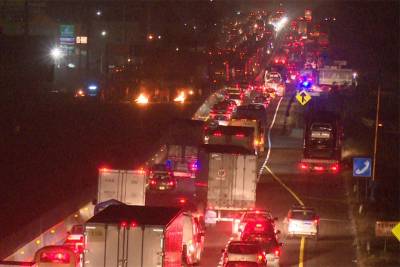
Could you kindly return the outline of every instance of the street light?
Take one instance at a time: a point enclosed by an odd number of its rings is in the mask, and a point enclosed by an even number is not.
[[[101,33],[101,34],[103,37],[107,35],[107,33],[104,29]]]
[[[101,10],[97,10],[96,13],[97,16],[101,16],[102,14]]]
[[[50,53],[51,57],[55,60],[57,60],[63,57],[63,55],[62,51],[59,47],[55,47],[51,49]]]

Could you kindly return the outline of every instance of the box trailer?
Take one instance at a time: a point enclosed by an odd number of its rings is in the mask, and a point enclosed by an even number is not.
[[[85,224],[85,250],[83,258],[83,267],[90,267],[181,267],[184,263],[188,264],[199,263],[204,243],[204,235],[199,230],[192,215],[177,208],[120,205],[118,206],[110,206],[90,219]]]
[[[257,166],[257,157],[250,151],[240,147],[215,145],[204,145],[200,158],[201,170],[200,174],[202,179],[208,182],[206,220],[208,220],[210,215],[215,214],[215,221],[232,221],[236,214],[255,207],[257,176],[256,170]]]
[[[129,170],[115,170],[103,168],[99,170],[98,187],[98,195],[97,202],[99,203],[113,199],[130,205],[145,205],[146,179],[145,172],[141,171]]]

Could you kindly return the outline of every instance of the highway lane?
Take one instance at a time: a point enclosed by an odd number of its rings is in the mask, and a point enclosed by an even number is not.
[[[305,175],[298,172],[297,165],[302,155],[302,138],[300,128],[294,128],[290,131],[283,134],[283,127],[286,114],[282,111],[278,113],[276,123],[271,134],[272,145],[270,158],[267,164],[268,170],[263,171],[257,191],[257,203],[261,206],[268,207],[274,215],[280,217],[279,227],[284,230],[283,220],[292,204],[298,204],[299,200],[307,206],[315,207],[321,218],[320,237],[318,241],[306,239],[303,245],[304,250],[300,251],[301,239],[287,239],[282,231],[282,240],[284,244],[281,261],[282,266],[355,266],[354,259],[356,258],[353,243],[354,238],[349,217],[348,205],[346,199],[346,191],[344,178],[340,175]],[[301,107],[294,108],[301,112],[290,114],[290,116],[302,116]],[[296,196],[295,197],[277,181],[284,183]],[[301,121],[301,118],[291,118],[295,121]]]

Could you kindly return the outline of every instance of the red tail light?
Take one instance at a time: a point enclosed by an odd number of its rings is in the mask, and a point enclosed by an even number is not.
[[[279,249],[275,249],[274,251],[274,255],[277,257],[281,256],[280,255],[280,250]]]
[[[337,172],[339,171],[339,167],[338,164],[335,164],[330,167],[331,171],[336,173]]]
[[[243,138],[246,136],[244,134],[241,133],[234,135],[239,138]]]
[[[308,165],[304,163],[302,163],[298,166],[300,166],[300,169],[304,170],[308,169]]]
[[[263,262],[265,260],[265,256],[263,254],[259,254],[258,253],[257,258],[259,262]]]
[[[179,201],[180,204],[185,204],[186,203],[186,199],[184,198],[180,198]]]
[[[173,186],[175,185],[175,181],[170,181],[169,180],[168,185]]]
[[[123,228],[127,227],[128,225],[129,224],[125,221],[123,221],[120,223],[120,227]]]
[[[222,135],[222,133],[220,132],[216,132],[212,134],[214,135],[212,136],[221,137]]]
[[[132,228],[136,227],[137,226],[136,222],[131,222],[129,226]]]
[[[40,262],[47,263],[55,263],[66,264],[70,263],[70,255],[66,252],[43,252],[40,257]]]
[[[275,63],[278,63],[278,59],[275,59]]]
[[[154,180],[150,180],[150,184],[152,185],[156,185],[156,181]]]

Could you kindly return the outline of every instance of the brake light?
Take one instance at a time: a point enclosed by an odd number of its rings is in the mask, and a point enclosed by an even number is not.
[[[168,184],[169,185],[171,186],[175,185],[175,182],[173,181],[169,181]]]
[[[275,59],[275,63],[278,63],[278,59]]]
[[[68,253],[64,252],[43,252],[40,257],[40,262],[47,263],[57,263],[66,264],[70,263],[70,256]]]
[[[120,223],[120,227],[123,228],[127,227],[128,225],[129,224],[125,221],[123,221]]]
[[[131,222],[129,226],[132,228],[136,227],[137,226],[136,222]]]
[[[319,171],[324,171],[324,167],[322,166],[316,166],[315,165],[314,170]]]
[[[277,257],[281,256],[280,255],[280,250],[279,249],[275,249],[274,251],[274,255]]]
[[[150,184],[152,185],[156,185],[157,182],[154,180],[150,180]]]
[[[241,133],[234,135],[239,138],[243,138],[246,136],[244,134]]]
[[[220,132],[216,132],[212,134],[214,135],[212,136],[221,137],[222,135],[222,133]]]
[[[332,172],[338,172],[339,170],[339,168],[338,164],[335,164],[330,167],[330,168]]]
[[[179,201],[180,204],[185,204],[186,203],[186,199],[184,198],[180,198]]]
[[[300,165],[300,169],[305,170],[308,168],[308,165],[304,163],[301,163]]]
[[[258,260],[258,261],[262,262],[264,260],[264,256],[262,254],[258,254],[257,258]]]
[[[284,60],[281,61],[283,65],[284,64],[287,62]]]

